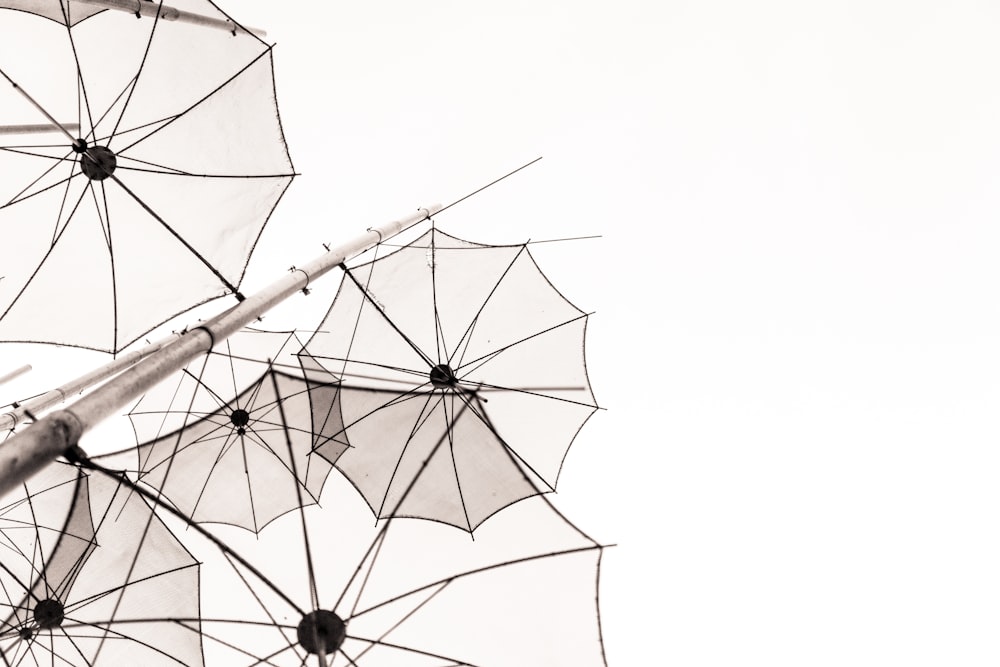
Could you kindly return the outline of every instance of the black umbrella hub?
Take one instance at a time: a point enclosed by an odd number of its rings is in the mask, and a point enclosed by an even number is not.
[[[57,599],[48,598],[42,600],[36,605],[33,613],[34,619],[38,626],[42,629],[49,629],[57,627],[61,625],[64,619],[64,605]]]
[[[80,164],[81,170],[89,179],[100,181],[105,179],[112,175],[117,165],[117,157],[110,149],[104,146],[88,146],[86,140],[79,138],[72,143],[72,150],[80,155]]]
[[[458,380],[450,366],[447,364],[438,364],[432,368],[429,374],[429,379],[434,388],[443,389],[453,388],[457,386]]]
[[[236,427],[236,430],[239,435],[244,435],[246,431],[245,427],[249,424],[250,418],[249,412],[241,408],[238,408],[231,413],[230,418],[231,423]]]
[[[346,623],[332,611],[319,609],[305,615],[297,627],[297,638],[300,646],[310,654],[317,654],[321,650],[325,655],[330,655],[340,648],[346,637]]]

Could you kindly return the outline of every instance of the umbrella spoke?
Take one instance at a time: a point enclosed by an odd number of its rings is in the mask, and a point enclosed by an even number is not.
[[[295,455],[290,435],[286,427],[284,431],[285,440],[288,450],[290,466],[298,500],[298,507],[301,523],[310,594],[313,610],[320,609],[318,589],[316,583],[315,571],[304,510],[301,487],[296,468]],[[281,423],[284,425],[288,423],[283,405],[276,375],[272,373],[271,379]]]
[[[69,43],[73,56],[76,74],[77,87],[78,109],[81,109],[78,118],[78,123],[82,129],[84,125],[84,111],[87,120],[92,128],[94,127],[93,119],[77,48],[68,13],[69,12],[68,1],[64,4],[63,0],[60,0],[60,6],[63,12],[64,22]],[[76,139],[64,131],[71,142]]]
[[[374,647],[379,646],[394,649],[413,654],[423,656],[449,661],[451,664],[446,667],[485,667],[480,665],[459,660],[446,656],[380,640],[373,640],[351,636],[353,640],[369,643],[370,647],[356,657],[359,658]]]
[[[585,320],[588,316],[586,313],[580,315],[524,337],[511,343],[498,348],[469,361],[460,364],[455,370],[466,370],[466,374],[477,370],[485,364],[495,358],[501,353],[518,345],[535,339],[545,334],[580,321]]]
[[[169,116],[163,124],[157,127],[149,133],[119,149],[118,152],[122,153],[128,150],[157,133],[186,115],[224,88],[255,64],[262,58],[270,55],[270,46],[263,50],[257,56],[247,63],[234,74],[184,110],[176,114]],[[119,135],[117,124],[114,133]]]
[[[431,367],[435,365],[431,358],[418,347],[411,338],[401,331],[398,327],[385,313],[383,309],[372,297],[368,288],[362,286],[352,272],[342,263],[341,268],[359,290],[363,297],[370,305],[390,326],[402,339],[411,348]]]
[[[470,406],[465,406],[456,414],[454,405],[455,399],[454,394],[449,397],[451,404],[452,419],[448,417],[448,411],[447,400],[443,400],[441,404],[445,419],[445,431],[448,441],[448,448],[459,499],[468,529],[472,531],[472,523],[469,517],[468,509],[466,503],[465,496],[462,490],[462,480],[459,474],[454,449],[455,445],[454,432],[454,428],[455,424],[465,408]]]
[[[462,399],[470,410],[483,424],[502,446],[502,450],[507,454],[511,461],[516,466],[522,466],[528,470],[547,485],[549,491],[554,491],[554,484],[550,482],[538,471],[510,446],[502,436],[500,436],[492,422],[487,415],[478,397],[475,397],[476,405],[473,405],[471,401],[463,395]]]
[[[473,331],[484,309],[496,293],[499,286],[509,273],[516,262],[526,250],[526,246],[522,246],[518,253],[514,256],[498,278],[470,322],[465,331],[457,342],[455,348],[448,357],[448,364],[454,367],[461,367],[463,363],[462,359],[464,352],[458,358],[456,363],[455,356],[459,354],[459,350],[463,348],[467,349],[472,336]]]
[[[234,294],[238,294],[238,289],[213,265],[200,253],[180,234],[133,192],[116,176],[112,174],[108,176],[116,183],[150,215],[166,229],[180,243],[220,280],[224,286]]]
[[[382,516],[392,487],[408,448],[418,430],[427,422],[438,404],[443,404],[444,396],[439,397],[436,403],[428,409],[434,396],[433,394],[428,394],[427,399],[416,416],[415,421],[395,463],[383,496],[377,515]],[[420,475],[440,445],[441,441],[439,441],[421,467],[419,472],[411,479],[402,496],[389,515],[395,517],[404,499],[415,485]],[[447,433],[442,437],[442,442]]]
[[[436,352],[436,358],[439,364],[442,359],[447,359],[447,345],[445,340],[445,336],[438,306],[437,285],[437,268],[435,240],[435,233],[436,229],[432,222],[432,232],[429,250],[430,255],[428,261],[431,271],[431,288],[435,330]]]

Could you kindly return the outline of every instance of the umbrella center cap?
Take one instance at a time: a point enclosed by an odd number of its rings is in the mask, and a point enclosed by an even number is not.
[[[342,619],[333,612],[325,610],[316,610],[304,616],[297,628],[297,638],[300,645],[309,653],[315,654],[321,651],[327,655],[334,653],[342,644],[346,636],[346,625]]]
[[[453,388],[457,383],[457,379],[449,365],[445,364],[438,364],[432,368],[429,374],[430,381],[433,386],[440,389]]]
[[[231,413],[230,419],[233,425],[240,429],[248,425],[250,416],[248,412],[243,409],[236,409]]]
[[[50,629],[61,625],[64,619],[64,609],[63,604],[58,600],[49,598],[41,601],[36,605],[33,613],[35,621],[41,629]]]
[[[117,165],[116,155],[109,149],[103,146],[86,147],[86,142],[79,138],[73,145],[74,151],[80,153],[80,164],[82,172],[91,180],[101,181],[111,176]],[[78,149],[81,141],[83,150]]]

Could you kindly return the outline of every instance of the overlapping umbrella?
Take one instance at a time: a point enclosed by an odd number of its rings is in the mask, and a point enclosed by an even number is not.
[[[65,463],[54,463],[24,485],[22,492],[0,499],[0,618],[0,655],[4,665],[44,666],[57,665],[89,666],[97,664],[202,665],[201,639],[178,627],[175,618],[199,618],[198,563],[150,509],[146,501],[108,477],[92,477]]]
[[[494,513],[518,500],[554,489],[565,454],[579,429],[597,408],[586,373],[584,343],[587,315],[569,302],[548,282],[525,245],[489,246],[460,240],[433,229],[387,256],[346,271],[346,275],[325,319],[300,356],[307,373],[328,373],[342,381],[337,398],[348,449],[324,445],[316,448],[353,482],[378,517],[390,516],[417,473],[426,467],[414,489],[398,509],[398,515],[433,519],[472,531]]]
[[[0,231],[11,243],[0,274],[0,339],[42,341],[116,352],[168,318],[207,300],[238,291],[248,259],[271,212],[293,176],[276,106],[270,46],[243,30],[232,33],[109,10],[76,22],[93,6],[65,0],[39,4],[57,20],[46,20],[27,12],[4,11],[0,31],[0,123],[15,134],[4,134],[0,146]],[[181,7],[222,22],[231,20],[209,0],[182,0]],[[49,133],[17,135],[16,128],[48,123]]]
[[[191,363],[185,370],[147,393],[129,414],[139,446],[100,459],[104,464],[135,472],[139,480],[153,489],[195,521],[233,524],[257,532],[278,516],[298,507],[300,502],[316,503],[332,464],[310,452],[317,447],[337,447],[338,430],[329,419],[320,421],[319,412],[329,402],[336,387],[329,383],[311,381],[290,373],[295,353],[301,346],[294,332],[267,332],[247,329],[222,342],[204,358]],[[287,429],[279,417],[279,400],[287,420]]]

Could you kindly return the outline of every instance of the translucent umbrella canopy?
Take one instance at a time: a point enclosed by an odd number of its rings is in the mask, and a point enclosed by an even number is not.
[[[116,352],[168,318],[207,300],[238,291],[251,252],[267,220],[293,176],[275,101],[270,47],[255,36],[108,10],[74,23],[80,3],[51,2],[72,27],[19,11],[3,11],[0,33],[0,232],[8,239],[0,265],[0,339],[49,342]],[[208,0],[182,0],[174,6],[223,21],[229,18]],[[45,133],[18,131],[41,124],[50,126]]]
[[[336,447],[336,430],[330,433],[333,422],[319,418],[323,406],[329,404],[336,385],[308,380],[286,372],[301,345],[293,332],[267,332],[248,329],[238,332],[200,359],[147,393],[129,413],[139,447],[97,458],[104,465],[133,472],[139,479],[196,522],[226,523],[257,532],[280,515],[306,504],[316,503],[332,464],[312,451],[319,446]]]
[[[102,7],[94,6],[89,6],[83,3],[57,0],[0,0],[0,9],[10,9],[35,14],[66,25],[73,25],[102,11]]]
[[[54,463],[24,485],[22,491],[0,499],[0,610],[0,654],[5,665],[32,666],[158,665],[203,665],[200,639],[177,625],[176,618],[199,618],[198,563],[150,509],[146,501],[107,477],[91,477],[66,464]]]
[[[330,479],[321,505],[302,509],[300,517],[290,514],[273,523],[256,539],[227,539],[230,548],[243,554],[267,580],[266,584],[233,559],[203,556],[205,580],[201,629],[207,665],[308,667],[605,667],[597,589],[602,546],[573,526],[540,497],[520,504],[477,530],[476,539],[444,525],[391,519],[374,528],[352,488],[341,479]]]
[[[597,408],[586,373],[584,347],[587,315],[566,300],[544,276],[525,245],[489,246],[456,239],[433,228],[418,239],[384,257],[349,270],[318,333],[308,341],[300,357],[308,373],[329,373],[342,381],[335,408],[340,414],[348,449],[321,446],[317,449],[352,481],[378,517],[405,516],[436,520],[471,531],[493,514],[518,500],[554,489],[565,454],[579,429]]]

